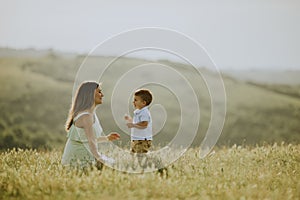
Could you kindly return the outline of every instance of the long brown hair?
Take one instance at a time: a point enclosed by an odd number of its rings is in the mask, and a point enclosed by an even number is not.
[[[96,82],[83,82],[79,87],[77,90],[70,109],[69,112],[69,113],[65,126],[66,131],[68,131],[70,128],[72,126],[74,117],[80,112],[91,108],[94,104],[95,99],[94,95],[95,89],[97,89],[99,86],[100,85]]]

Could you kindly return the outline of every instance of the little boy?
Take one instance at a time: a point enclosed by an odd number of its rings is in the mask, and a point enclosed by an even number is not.
[[[127,120],[127,124],[128,128],[131,128],[131,153],[147,153],[152,145],[152,121],[150,113],[148,107],[152,101],[152,95],[150,91],[146,89],[139,89],[134,93],[134,97],[133,104],[135,109],[133,119],[129,116],[125,116],[125,120]]]

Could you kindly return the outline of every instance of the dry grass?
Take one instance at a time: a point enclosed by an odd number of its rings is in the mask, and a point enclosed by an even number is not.
[[[30,150],[11,150],[0,154],[0,199],[300,199],[300,145],[275,144],[255,147],[248,147],[234,146],[215,149],[216,153],[202,160],[198,159],[198,149],[190,149],[178,160],[168,167],[169,177],[160,177],[158,173],[130,174],[121,172],[105,167],[101,172],[95,169],[84,173],[64,168],[60,164],[61,151],[42,152]]]

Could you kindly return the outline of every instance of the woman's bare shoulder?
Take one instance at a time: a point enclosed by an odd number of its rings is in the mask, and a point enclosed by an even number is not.
[[[76,121],[75,122],[75,126],[80,128],[89,127],[87,126],[92,126],[93,124],[94,119],[93,118],[93,114],[88,112],[83,112],[85,113],[80,113],[76,116],[78,116]]]

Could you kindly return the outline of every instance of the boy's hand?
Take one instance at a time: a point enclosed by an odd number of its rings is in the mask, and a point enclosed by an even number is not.
[[[124,118],[128,123],[132,123],[132,118],[128,115],[126,114],[124,117]]]
[[[131,122],[132,123],[128,123],[126,124],[128,128],[133,128],[134,126],[135,125]]]

